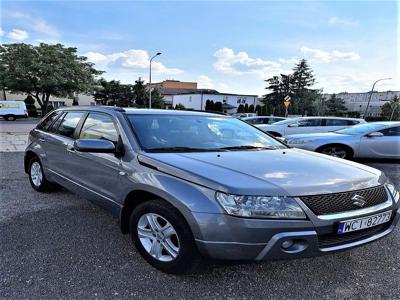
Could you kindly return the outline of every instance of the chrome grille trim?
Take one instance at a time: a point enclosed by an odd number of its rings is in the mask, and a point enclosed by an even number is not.
[[[365,214],[389,207],[393,204],[391,198],[383,185],[375,187],[361,190],[359,190],[337,193],[319,195],[305,196],[297,197],[319,218],[328,220],[332,219],[343,218]],[[365,208],[358,208],[353,205],[353,200],[351,199],[355,194],[363,196],[366,202]]]

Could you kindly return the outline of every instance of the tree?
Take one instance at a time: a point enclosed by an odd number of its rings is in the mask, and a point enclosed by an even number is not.
[[[238,106],[237,113],[244,113],[244,108],[243,104],[241,104]]]
[[[139,107],[148,107],[148,93],[144,84],[144,81],[139,78],[138,78],[133,86],[133,91],[135,99],[135,105]]]
[[[74,106],[78,106],[79,104],[78,97],[76,96],[73,97],[73,101],[72,105]]]
[[[258,115],[261,115],[262,109],[263,108],[259,105],[256,105],[255,109],[255,113]]]
[[[308,97],[309,88],[314,85],[315,81],[312,69],[304,58],[297,63],[293,69],[292,86],[292,108],[297,108],[297,113],[304,115],[308,113],[312,108],[313,105],[311,100],[312,98]]]
[[[214,106],[214,110],[218,112],[222,112],[223,110],[222,103],[218,101],[219,102],[215,102]]]
[[[381,108],[381,117],[385,119],[385,120],[396,121],[400,120],[400,100],[398,96],[396,95],[393,100],[390,101],[385,103]]]
[[[38,115],[36,107],[34,104],[35,103],[35,99],[32,96],[28,95],[24,101],[25,102],[28,114],[28,116],[33,117],[37,117]]]
[[[92,88],[95,82],[94,79],[96,75],[100,75],[103,72],[94,69],[93,64],[88,62],[86,57],[77,55],[77,49],[72,47],[66,47],[61,44],[50,45],[45,43],[35,46],[22,43],[16,44],[5,44],[0,46],[0,79],[3,88],[15,92],[25,93],[33,97],[40,105],[43,113],[47,113],[50,96],[61,97],[73,97],[74,93],[87,92]]]
[[[250,113],[254,113],[255,111],[254,105],[252,104],[251,104],[248,109],[249,114]]]
[[[157,88],[153,88],[151,94],[152,104],[152,108],[164,108],[164,103],[163,98],[158,89]],[[149,102],[147,98],[147,103]],[[148,107],[148,104],[145,106]]]
[[[347,109],[345,105],[345,101],[340,98],[337,98],[335,94],[332,94],[332,95],[325,103],[326,108],[325,113],[327,115],[336,116],[340,116],[344,115],[347,111]]]
[[[290,75],[281,74],[280,76],[274,76],[266,80],[268,85],[265,89],[271,90],[271,93],[266,94],[263,98],[265,114],[267,110],[273,115],[283,116],[285,113],[285,108],[283,103],[286,96],[290,96],[292,93],[292,76]]]
[[[185,110],[186,109],[185,106],[180,103],[175,105],[175,110]]]
[[[206,102],[205,110],[208,111],[214,111],[215,109],[215,105],[213,101],[208,99]]]
[[[246,103],[244,107],[244,112],[247,113],[249,112],[249,105]]]

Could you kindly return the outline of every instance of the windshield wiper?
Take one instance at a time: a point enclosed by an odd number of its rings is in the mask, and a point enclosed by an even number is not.
[[[151,152],[199,152],[216,151],[213,149],[200,148],[186,147],[160,147],[156,148],[150,148],[146,149],[146,151]]]
[[[242,145],[238,146],[230,146],[218,148],[218,150],[272,150],[279,149],[278,147],[272,146],[261,146],[245,145]]]

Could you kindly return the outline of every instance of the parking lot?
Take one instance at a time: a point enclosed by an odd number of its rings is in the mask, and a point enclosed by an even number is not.
[[[399,228],[391,235],[377,242],[356,249],[322,257],[287,261],[269,261],[258,263],[228,263],[210,262],[197,274],[186,276],[175,276],[162,273],[153,268],[144,261],[132,246],[129,236],[121,234],[116,220],[106,211],[67,191],[46,194],[34,193],[23,170],[23,152],[0,153],[1,170],[0,233],[0,298],[142,298],[248,298],[252,299],[269,298],[313,299],[344,298],[398,298],[400,291],[400,233]],[[365,162],[370,165],[384,170],[396,183],[400,184],[400,165],[390,162]]]

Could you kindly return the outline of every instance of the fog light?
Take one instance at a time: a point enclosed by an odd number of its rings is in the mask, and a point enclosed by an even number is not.
[[[293,246],[294,242],[293,240],[287,240],[285,241],[281,244],[282,249],[283,248],[284,249],[288,249]]]

